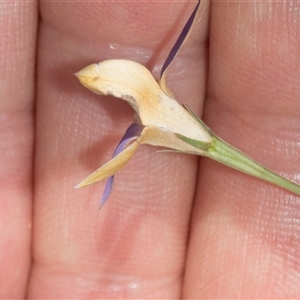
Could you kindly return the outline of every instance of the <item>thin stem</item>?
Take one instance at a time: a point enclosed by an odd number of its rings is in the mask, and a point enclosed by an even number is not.
[[[300,186],[277,174],[276,174],[252,159],[243,153],[227,143],[218,137],[214,135],[213,137],[213,141],[210,146],[208,152],[208,156],[214,160],[215,160],[231,167],[245,173],[264,180],[270,182],[274,184],[290,191],[300,196]]]

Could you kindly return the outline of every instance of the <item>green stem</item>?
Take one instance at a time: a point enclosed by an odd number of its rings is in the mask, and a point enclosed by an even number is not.
[[[240,171],[253,176],[264,180],[272,183],[290,191],[300,196],[300,186],[288,180],[281,176],[276,174],[263,166],[244,154],[215,135],[212,136],[213,140],[208,150],[208,157]]]

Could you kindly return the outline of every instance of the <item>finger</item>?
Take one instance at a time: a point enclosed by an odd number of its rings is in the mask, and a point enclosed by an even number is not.
[[[299,3],[295,2],[212,2],[210,45],[210,73],[207,106],[205,117],[209,126],[220,136],[268,167],[297,182],[299,175],[299,101],[300,91],[299,87],[300,71],[299,59],[300,43]],[[292,298],[299,295],[299,232],[299,197],[274,186],[242,174],[211,161],[203,160],[196,205],[193,211],[192,229],[187,266],[185,297],[190,298]]]
[[[131,3],[100,2],[78,3],[56,3],[42,2],[42,21],[40,41],[38,107],[38,138],[36,178],[37,183],[35,216],[34,265],[30,287],[30,297],[41,298],[45,297],[110,298],[124,297],[129,298],[172,298],[179,297],[183,270],[190,209],[193,196],[197,164],[194,157],[175,154],[156,153],[154,148],[142,146],[126,167],[116,175],[115,187],[109,200],[99,213],[97,208],[105,182],[80,190],[71,188],[92,171],[109,160],[114,148],[133,118],[132,110],[117,99],[96,96],[81,87],[73,74],[89,64],[110,58],[120,58],[131,59],[146,65],[158,77],[163,60],[193,7],[185,3]],[[189,102],[190,106],[197,103],[200,111],[201,107],[199,100],[203,94],[205,66],[195,63],[199,58],[199,44],[205,36],[204,29],[201,35],[195,36],[169,73],[169,84],[182,102]],[[201,76],[203,82],[194,89]],[[197,80],[188,81],[186,74]],[[205,24],[206,18],[200,23]]]
[[[1,3],[0,8],[1,55],[0,64],[1,99],[0,104],[0,180],[1,184],[0,191],[0,266],[0,280],[1,284],[0,293],[0,299],[19,299],[25,297],[27,283],[31,257],[30,251],[31,225],[32,174],[33,154],[33,115],[35,50],[37,15],[37,1],[25,2],[11,1]]]

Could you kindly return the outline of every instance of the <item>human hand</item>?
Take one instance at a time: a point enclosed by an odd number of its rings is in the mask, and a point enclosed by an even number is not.
[[[299,201],[297,196],[206,159],[202,159],[199,168],[198,157],[172,153],[157,153],[150,147],[141,147],[129,164],[117,176],[114,190],[108,203],[98,212],[97,207],[104,185],[100,184],[81,190],[71,189],[81,179],[110,158],[113,149],[132,119],[132,110],[121,100],[94,95],[83,88],[72,74],[88,64],[111,58],[127,58],[144,64],[158,77],[161,66],[192,8],[192,4],[174,3],[58,3],[42,2],[40,31],[37,55],[37,77],[36,136],[33,144],[34,69],[36,16],[33,11],[35,3],[20,3],[15,10],[5,4],[12,13],[4,16],[12,23],[3,22],[3,32],[12,32],[20,25],[17,35],[7,35],[3,50],[2,69],[6,84],[1,109],[2,156],[1,161],[2,187],[1,245],[1,298],[23,298],[28,290],[28,298],[178,298],[182,295],[186,298],[290,298],[299,296]],[[299,161],[298,132],[298,69],[299,35],[296,3],[291,3],[287,14],[283,3],[211,3],[203,2],[199,21],[187,43],[171,66],[168,77],[169,84],[179,103],[186,103],[201,116],[205,97],[204,119],[217,134],[262,163],[292,179],[297,178]],[[33,184],[31,167],[34,160],[35,166]],[[21,52],[11,51],[21,46]],[[30,265],[32,243],[33,260]],[[34,230],[30,236],[30,223]],[[208,24],[211,13],[210,30]]]

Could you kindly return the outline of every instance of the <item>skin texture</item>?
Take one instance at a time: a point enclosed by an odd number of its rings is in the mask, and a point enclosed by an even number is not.
[[[100,211],[96,210],[105,183],[78,190],[71,188],[92,171],[107,161],[133,117],[132,110],[122,100],[94,95],[82,87],[72,74],[89,64],[111,58],[126,58],[145,64],[157,78],[165,57],[193,8],[193,3],[141,2],[40,2],[40,19],[38,24],[38,2],[11,2],[0,3],[1,60],[0,145],[0,176],[1,180],[0,199],[0,298],[61,299],[117,298],[166,299],[191,298],[297,298],[300,294],[300,198],[281,189],[230,169],[208,159],[173,153],[156,153],[153,147],[143,146],[124,169],[118,174],[112,196]],[[221,137],[273,170],[299,183],[300,97],[300,27],[298,2],[215,1],[202,3],[198,22],[191,36],[169,70],[169,85],[179,102],[187,103]],[[36,62],[36,81],[34,76]]]

